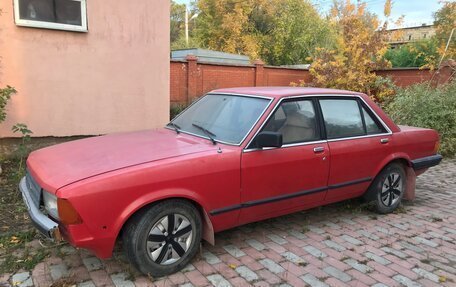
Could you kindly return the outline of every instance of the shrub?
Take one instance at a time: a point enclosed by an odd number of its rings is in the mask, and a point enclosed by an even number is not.
[[[434,68],[436,63],[439,58],[438,51],[437,42],[435,38],[432,39],[424,40],[417,42],[404,45],[395,49],[389,49],[385,54],[385,58],[390,61],[393,67],[423,67]]]
[[[6,118],[6,107],[7,103],[13,94],[17,92],[16,91],[13,87],[8,86],[5,88],[0,88],[0,123],[3,122]]]
[[[189,106],[185,104],[171,104],[170,111],[170,117],[171,121],[173,119],[178,115],[185,109]]]
[[[456,152],[456,80],[447,84],[436,87],[433,87],[427,83],[417,84],[404,89],[400,89],[392,102],[387,106],[386,111],[397,124],[424,127],[435,129],[439,132],[441,139],[440,153],[444,155],[453,157]]]

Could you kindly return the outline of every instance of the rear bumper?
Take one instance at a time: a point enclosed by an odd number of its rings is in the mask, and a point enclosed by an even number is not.
[[[39,208],[32,199],[31,192],[26,183],[26,179],[25,177],[20,181],[19,188],[21,193],[24,201],[27,207],[29,215],[34,226],[44,235],[48,238],[59,241],[61,239],[59,230],[58,225],[55,221],[51,220],[48,216],[41,212]]]
[[[443,157],[439,154],[436,154],[436,155],[420,158],[416,159],[411,161],[412,166],[414,170],[419,170],[429,168],[437,165],[441,162],[442,158]]]

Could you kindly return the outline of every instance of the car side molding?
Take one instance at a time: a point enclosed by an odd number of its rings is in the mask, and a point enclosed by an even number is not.
[[[435,154],[437,155],[429,156],[425,157],[416,159],[411,161],[412,166],[414,170],[418,170],[428,168],[435,166],[439,164],[443,158],[440,154]]]

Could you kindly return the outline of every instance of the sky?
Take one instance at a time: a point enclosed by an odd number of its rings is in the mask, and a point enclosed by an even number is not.
[[[425,23],[428,24],[432,24],[433,20],[433,13],[439,9],[443,5],[439,4],[439,0],[393,0],[393,6],[391,15],[392,19],[397,19],[404,14],[403,26],[409,27],[412,26],[418,26]],[[385,0],[365,0],[367,6],[370,11],[378,15],[382,18]],[[324,14],[327,13],[330,8],[333,1],[331,0],[311,0],[316,6],[319,11]],[[192,0],[174,0],[175,2],[188,4]]]

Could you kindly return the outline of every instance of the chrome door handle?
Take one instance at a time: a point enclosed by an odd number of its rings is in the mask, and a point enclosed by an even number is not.
[[[385,144],[389,142],[389,139],[387,138],[383,138],[379,141],[383,144]]]
[[[324,152],[324,147],[316,147],[312,150],[314,150],[314,153],[319,153]]]

